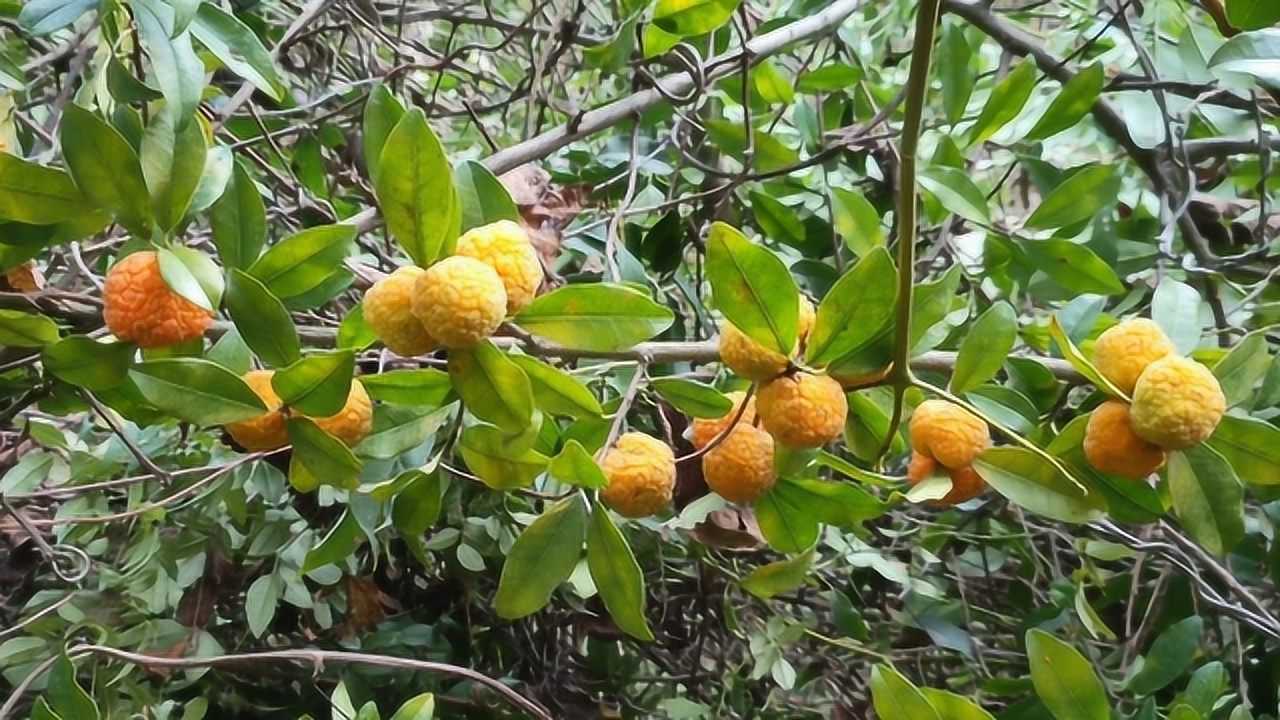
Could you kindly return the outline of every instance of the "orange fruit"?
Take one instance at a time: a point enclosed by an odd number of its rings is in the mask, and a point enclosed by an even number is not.
[[[112,334],[124,341],[132,342],[143,348],[160,347],[182,343],[201,337],[212,322],[212,314],[171,290],[162,277],[157,253],[150,251],[140,251],[120,259],[108,272],[102,294],[104,305],[104,319]]]

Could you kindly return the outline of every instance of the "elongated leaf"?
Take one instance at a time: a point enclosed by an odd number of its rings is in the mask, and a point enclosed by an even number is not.
[[[96,115],[73,103],[67,107],[61,120],[60,135],[63,153],[71,174],[81,192],[96,206],[113,212],[121,223],[137,234],[148,236],[152,215],[146,187],[138,157],[133,148],[117,131]]]
[[[300,492],[311,492],[321,485],[330,485],[340,489],[353,490],[357,488],[361,462],[343,442],[324,431],[310,418],[295,415],[287,421],[288,436],[293,447],[289,477],[291,484]]]
[[[897,671],[886,665],[877,665],[872,671],[870,684],[873,703],[877,716],[882,720],[943,720],[918,688]]]
[[[190,33],[229,69],[273,99],[279,101],[284,97],[285,89],[276,69],[270,53],[248,26],[213,3],[202,2],[190,28]]]
[[[1206,446],[1199,446],[1185,451],[1172,453],[1169,459],[1169,489],[1178,518],[1195,540],[1211,553],[1223,558],[1244,537],[1245,529],[1243,489],[1234,471],[1222,456]]]
[[[85,13],[98,6],[97,0],[34,0],[23,4],[18,19],[22,26],[32,33],[38,35],[49,34],[72,23]]]
[[[975,123],[969,131],[968,140],[969,145],[980,143],[988,139],[1020,114],[1035,87],[1037,73],[1035,61],[1030,58],[1025,58],[1016,65],[993,89],[986,104]]]
[[[663,31],[679,36],[687,37],[705,34],[725,24],[735,11],[741,0],[659,0],[653,12],[653,23]]]
[[[435,707],[434,695],[430,693],[425,693],[407,701],[401,706],[392,717],[391,720],[433,720]]]
[[[1031,512],[1066,523],[1085,523],[1101,518],[1105,509],[1105,501],[1098,493],[1085,491],[1043,459],[1029,450],[1019,447],[996,447],[983,452],[974,463],[974,469],[998,492],[1014,503]]]
[[[987,199],[966,173],[955,168],[935,165],[920,171],[917,180],[922,187],[936,197],[947,210],[971,221],[984,225],[991,224]]]
[[[547,468],[549,460],[546,456],[530,448],[513,446],[511,437],[495,427],[488,425],[475,425],[464,430],[460,439],[460,450],[468,469],[494,490],[509,490],[527,486]]]
[[[603,412],[599,402],[587,386],[572,375],[547,363],[525,355],[509,355],[509,359],[522,369],[530,381],[535,404],[544,412],[556,415],[563,415],[576,418],[599,417]]]
[[[29,313],[16,310],[0,309],[0,346],[21,347],[42,347],[56,342],[59,338],[59,330],[53,320],[41,314]]]
[[[710,385],[683,378],[655,378],[650,384],[665,400],[682,413],[695,418],[722,418],[733,408],[732,400]]]
[[[519,210],[507,189],[486,166],[476,160],[467,160],[458,164],[454,169],[454,177],[461,206],[461,230],[464,231],[501,220],[520,221]]]
[[[429,369],[416,369],[396,370],[364,376],[361,380],[370,397],[383,402],[406,405],[440,406],[444,404],[452,391],[452,386],[448,374],[440,370]]]
[[[570,575],[582,554],[582,548],[587,532],[587,509],[582,499],[576,494],[549,508],[532,524],[523,531],[510,550],[503,568],[494,602],[495,610],[500,617],[507,619],[518,619],[538,611],[548,603],[554,590]]]
[[[1128,685],[1131,690],[1141,695],[1153,694],[1166,687],[1182,676],[1194,664],[1203,632],[1204,622],[1199,616],[1190,616],[1168,627],[1158,636],[1144,659],[1142,667]]]
[[[995,717],[972,700],[957,694],[932,688],[921,688],[921,692],[929,703],[938,713],[942,720],[995,720]]]
[[[154,83],[160,90],[166,101],[164,109],[174,127],[181,128],[191,122],[201,98],[205,82],[205,70],[191,43],[191,32],[177,30],[177,20],[173,6],[161,0],[133,0],[132,5],[143,45],[150,57]]]
[[[309,355],[274,373],[272,377],[272,386],[282,402],[305,414],[315,417],[329,417],[338,413],[346,404],[351,387],[354,370],[354,354],[350,351],[335,351]]]
[[[313,227],[294,234],[274,245],[249,268],[249,273],[260,281],[277,297],[285,299],[300,295],[318,287],[340,266],[351,246],[356,233],[354,225],[336,224]]]
[[[266,239],[266,216],[264,202],[252,178],[240,163],[236,161],[231,180],[222,196],[211,207],[209,218],[215,244],[222,262],[228,267],[247,269],[257,260]]]
[[[845,63],[833,62],[804,73],[797,81],[795,88],[797,92],[806,93],[827,93],[841,90],[857,83],[865,76],[860,68]]]
[[[405,112],[404,106],[387,85],[380,83],[372,89],[366,102],[362,124],[362,143],[364,160],[370,179],[375,179],[379,170],[382,150],[390,133],[403,117]]]
[[[529,378],[517,364],[490,342],[485,341],[472,348],[452,350],[448,370],[455,390],[469,411],[477,417],[511,433],[517,433],[529,427],[533,413],[534,398]]]
[[[355,551],[361,534],[359,524],[352,512],[347,510],[321,541],[307,552],[300,572],[305,574],[325,565],[338,565]]]
[[[1157,323],[1170,339],[1179,353],[1189,354],[1199,343],[1201,335],[1199,316],[1202,301],[1198,292],[1192,286],[1166,277],[1156,289],[1152,301],[1152,319]]]
[[[880,247],[867,254],[834,285],[819,305],[814,326],[810,334],[806,350],[806,360],[811,364],[820,366],[828,364],[859,350],[875,338],[891,319],[894,311],[897,295],[894,264],[887,249]]]
[[[937,71],[942,84],[943,94],[943,106],[948,122],[954,125],[962,119],[976,83],[976,74],[972,60],[974,52],[965,36],[963,26],[956,24],[944,27],[937,51]]]
[[[1207,444],[1227,460],[1242,481],[1255,485],[1280,485],[1280,428],[1257,419],[1226,415]]]
[[[1265,29],[1240,34],[1230,39],[1215,51],[1208,65],[1215,70],[1247,74],[1274,88],[1280,75],[1280,29]]]
[[[206,311],[212,312],[215,306],[201,282],[183,260],[174,251],[167,248],[162,248],[157,251],[157,258],[162,277],[170,290]],[[222,281],[219,275],[218,282]]]
[[[170,358],[147,361],[136,365],[129,371],[129,376],[147,401],[159,409],[177,418],[200,425],[219,425],[251,418],[265,413],[267,409],[260,399],[239,376],[208,360],[197,358]]]
[[[87,203],[69,174],[61,170],[32,163],[10,154],[0,152],[0,219],[35,225],[48,225],[69,221],[83,214]]]
[[[1066,333],[1056,315],[1050,319],[1049,331],[1052,338],[1065,358],[1069,361],[1073,368],[1086,377],[1089,381],[1100,389],[1113,397],[1128,400],[1127,395],[1103,376],[1092,363],[1082,353]]]
[[[625,632],[639,640],[651,641],[654,637],[645,617],[645,588],[644,577],[627,540],[611,519],[607,510],[597,502],[593,506],[587,538],[587,556],[589,571],[599,593],[615,623]]]
[[[65,382],[80,386],[92,391],[106,390],[123,384],[128,378],[128,370],[137,348],[131,344],[118,342],[102,343],[82,335],[68,337],[44,348],[42,362],[46,370]]]
[[[74,666],[69,657],[64,654],[54,664],[48,677],[46,696],[53,711],[63,718],[71,719],[98,720],[100,716],[99,710],[94,700],[78,683]]]
[[[885,245],[885,236],[880,216],[873,205],[860,192],[833,186],[831,193],[835,227],[849,249],[859,256],[867,255],[872,249]]]
[[[1029,140],[1046,139],[1074,126],[1090,112],[1102,91],[1105,81],[1104,69],[1101,63],[1094,63],[1078,73],[1067,82],[1026,137]]]
[[[607,485],[608,479],[594,459],[577,439],[569,439],[559,454],[552,459],[547,469],[550,476],[561,482],[571,485],[593,489],[598,489]]]
[[[722,222],[712,224],[707,243],[706,274],[711,286],[715,305],[733,325],[764,347],[786,355],[790,354],[796,344],[799,303],[798,291],[787,267],[775,254],[763,247],[752,243],[738,230]]]
[[[155,117],[144,134],[140,152],[142,171],[151,195],[155,216],[162,230],[171,231],[181,222],[190,206],[197,187],[204,172],[207,153],[205,135],[200,123],[192,121],[179,128],[168,113]]]
[[[378,172],[375,178],[375,192],[388,229],[416,264],[426,267],[448,253],[460,230],[461,212],[449,162],[439,141],[431,130],[422,111],[416,108],[406,113],[387,136],[378,165]]]
[[[1112,165],[1093,165],[1077,171],[1052,190],[1025,223],[1027,227],[1037,229],[1051,229],[1066,226],[1094,217],[1102,208],[1114,204],[1120,188],[1121,179]]]
[[[951,393],[963,394],[994,377],[1004,364],[1017,339],[1017,321],[1016,312],[1008,303],[999,302],[980,315],[969,329],[960,347],[950,384]]]
[[[392,513],[392,521],[397,531],[404,537],[416,537],[421,535],[437,522],[443,506],[443,493],[447,486],[441,472],[430,472],[412,471],[412,479],[395,497]]]
[[[815,550],[811,549],[797,556],[758,567],[742,580],[742,587],[757,597],[765,599],[796,589],[805,583],[816,554]]]
[[[1264,0],[1226,0],[1226,9],[1228,18],[1232,26],[1244,30],[1258,30],[1267,28],[1280,23],[1280,7]]]
[[[1027,652],[1030,663],[1032,679],[1037,694],[1056,720],[1111,720],[1111,709],[1103,684],[1089,661],[1073,647],[1044,631],[1032,629],[1026,635]]]
[[[1214,374],[1218,379],[1227,402],[1228,407],[1238,405],[1246,401],[1271,368],[1273,358],[1269,351],[1264,332],[1258,331],[1248,335],[1213,367]]]
[[[655,302],[647,295],[625,286],[601,283],[564,286],[537,298],[514,318],[515,324],[534,334],[568,346],[597,351],[605,351],[631,347],[666,330],[675,319],[671,310]]]
[[[246,344],[268,365],[282,367],[295,362],[300,356],[300,342],[296,329],[286,308],[262,283],[252,276],[236,268],[232,268],[228,275],[227,309]]]

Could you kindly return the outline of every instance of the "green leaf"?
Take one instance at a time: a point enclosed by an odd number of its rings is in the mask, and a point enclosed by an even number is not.
[[[984,142],[1019,115],[1034,90],[1037,79],[1036,62],[1031,58],[1024,58],[993,88],[987,102],[975,123],[970,130],[967,141],[970,146]]]
[[[1016,311],[1006,302],[999,302],[993,305],[973,322],[961,344],[950,383],[950,391],[954,394],[963,394],[995,377],[1007,359],[1016,341],[1018,329]]]
[[[990,225],[990,216],[986,197],[965,172],[951,167],[937,165],[923,169],[918,175],[917,180],[922,187],[937,198],[948,211],[981,225]]]
[[[64,157],[76,185],[92,205],[114,212],[120,223],[136,234],[149,238],[152,219],[149,198],[138,157],[133,148],[117,131],[96,115],[78,105],[70,104],[61,118],[60,137]]]
[[[343,442],[324,431],[310,418],[295,415],[287,421],[288,434],[293,448],[289,477],[290,481],[299,492],[311,492],[321,484],[347,490],[357,489],[361,462]]]
[[[378,173],[374,179],[376,196],[389,231],[416,264],[426,267],[447,254],[459,233],[461,218],[458,196],[447,157],[439,141],[431,130],[421,109],[415,108],[406,113],[387,137],[378,164]]]
[[[464,160],[454,168],[454,178],[461,206],[461,230],[464,231],[501,220],[520,221],[519,210],[506,187],[499,180],[484,164],[474,160]]]
[[[806,233],[804,225],[794,210],[769,195],[756,191],[749,193],[751,205],[757,224],[764,235],[793,247],[804,248],[806,243]]]
[[[1223,457],[1205,445],[1170,454],[1168,471],[1169,489],[1178,519],[1195,540],[1212,554],[1223,558],[1244,537],[1245,529],[1243,488],[1231,467]]]
[[[379,170],[382,150],[390,133],[403,117],[405,113],[405,107],[386,84],[379,83],[372,89],[366,102],[362,125],[362,140],[363,156],[370,179],[375,179]]]
[[[753,129],[751,136],[753,153],[751,163],[754,170],[763,173],[785,170],[799,162],[799,157],[797,152],[782,142],[779,137],[759,129]],[[704,122],[710,137],[727,155],[738,158],[745,158],[747,145],[747,134],[741,123],[724,120],[712,120]]]
[[[644,577],[629,544],[604,507],[597,502],[593,506],[587,538],[587,561],[592,580],[611,617],[624,632],[642,641],[652,641],[654,637],[645,618],[645,586]]]
[[[205,354],[206,358],[228,369],[237,374],[242,375],[250,371],[253,365],[252,353],[237,329],[233,327],[227,330],[209,349]]]
[[[892,667],[883,664],[873,667],[870,683],[873,704],[879,720],[942,720],[937,711],[929,702],[918,688]]]
[[[53,320],[43,315],[7,309],[0,309],[0,346],[17,347],[42,347],[57,342],[59,338],[59,330]]]
[[[1168,686],[1183,675],[1195,662],[1203,631],[1203,620],[1198,616],[1192,615],[1168,627],[1158,636],[1145,656],[1141,668],[1128,684],[1129,689],[1139,695],[1153,694]]]
[[[697,36],[713,31],[728,22],[742,0],[659,0],[653,11],[653,21],[656,26],[665,32],[684,37]]]
[[[422,447],[433,439],[434,435],[444,423],[455,417],[456,413],[452,406],[443,408],[392,406],[380,409],[374,414],[372,432],[357,444],[353,450],[362,458],[393,460],[405,453]]]
[[[776,64],[766,59],[754,67],[751,71],[752,84],[759,97],[767,103],[774,104],[789,105],[794,99],[795,91],[789,78],[780,70]]]
[[[1242,30],[1261,30],[1280,23],[1280,7],[1266,0],[1226,0],[1226,12],[1231,25]]]
[[[257,279],[234,266],[228,274],[228,285],[226,297],[227,310],[246,344],[269,366],[278,367],[286,366],[298,360],[301,348],[299,337],[288,311],[280,300]]]
[[[286,91],[277,71],[271,55],[253,31],[236,17],[226,12],[213,3],[202,2],[190,29],[191,34],[231,71],[274,100],[281,101],[285,97]]]
[[[292,235],[275,244],[251,265],[248,272],[258,279],[277,297],[286,299],[303,294],[321,285],[341,264],[352,246],[356,233],[354,225],[335,224],[312,227]]]
[[[943,720],[996,720],[993,715],[968,698],[946,691],[930,688],[921,688],[920,691],[929,703],[937,712]]]
[[[283,403],[307,415],[323,418],[335,415],[345,406],[350,392],[354,370],[354,354],[350,351],[334,351],[311,354],[274,373],[271,382],[274,390]]]
[[[1104,516],[1105,502],[1099,494],[1083,490],[1037,454],[1020,447],[997,447],[986,450],[975,460],[974,469],[999,493],[1030,512],[1063,522],[1077,524],[1096,520]]]
[[[1072,646],[1041,630],[1031,629],[1025,636],[1033,683],[1038,696],[1056,720],[1110,720],[1112,716],[1104,685],[1087,659]]]
[[[46,35],[71,24],[88,11],[98,7],[98,0],[33,0],[23,4],[18,19],[22,26],[34,35]]]
[[[651,387],[680,412],[691,417],[711,419],[723,417],[732,410],[733,404],[729,398],[713,387],[707,384],[683,378],[667,377],[669,378],[656,378],[651,381]]]
[[[392,522],[398,533],[403,537],[408,538],[421,536],[438,521],[443,505],[443,497],[446,486],[443,474],[437,471],[427,473],[416,470],[409,472],[413,479],[394,496],[394,504],[392,510]]]
[[[510,437],[497,428],[489,425],[475,425],[464,430],[459,443],[462,456],[468,468],[493,490],[508,490],[529,486],[547,467],[549,459],[544,455],[530,448],[513,447]]]
[[[166,248],[162,248],[157,251],[157,257],[162,277],[169,288],[173,292],[207,311],[212,312],[215,306],[202,284],[183,259],[172,250]]]
[[[1280,74],[1280,29],[1266,29],[1242,33],[1231,38],[1214,52],[1209,62],[1210,69],[1251,75],[1263,84],[1274,89]]]
[[[1085,357],[1066,333],[1056,315],[1050,318],[1049,331],[1051,337],[1057,345],[1062,354],[1074,368],[1101,390],[1113,397],[1128,400],[1126,394],[1108,380],[1104,378],[1094,365]]]
[[[972,61],[974,52],[964,34],[964,27],[959,24],[950,24],[944,28],[937,51],[937,71],[942,84],[943,107],[948,123],[954,125],[962,119],[976,83],[976,75]]]
[[[863,194],[857,191],[833,186],[831,190],[832,209],[835,227],[849,249],[860,257],[885,244],[885,236],[879,214]]]
[[[1258,419],[1226,415],[1222,419],[1217,429],[1206,444],[1225,458],[1241,480],[1253,485],[1280,485],[1280,428]]]
[[[140,161],[144,178],[150,191],[156,220],[162,231],[173,231],[185,217],[203,173],[208,152],[203,127],[199,121],[190,121],[179,127],[168,113],[156,115],[144,133],[140,151]]]
[[[52,710],[64,718],[79,720],[97,720],[101,717],[94,699],[77,683],[75,667],[67,655],[63,654],[54,664],[49,674],[45,696]]]
[[[452,384],[448,374],[441,370],[429,369],[415,369],[395,370],[362,377],[361,382],[372,399],[389,403],[407,405],[442,406],[452,391]]]
[[[172,5],[162,0],[133,0],[131,4],[143,45],[150,59],[154,83],[160,90],[166,101],[163,112],[167,114],[175,127],[183,127],[191,122],[199,105],[205,84],[205,67],[192,47],[190,27],[187,31],[178,31],[176,14]]]
[[[756,568],[741,581],[742,587],[753,595],[762,599],[767,599],[798,588],[806,582],[816,553],[813,548],[808,551],[785,560],[775,562]]]
[[[339,326],[336,338],[336,344],[338,348],[360,351],[366,350],[378,341],[377,335],[369,325],[364,315],[362,303],[358,303],[347,312]]]
[[[300,571],[305,574],[326,565],[339,565],[355,551],[361,535],[360,527],[355,515],[348,509],[320,542],[308,551]]]
[[[82,335],[68,337],[46,347],[41,355],[44,369],[64,381],[95,392],[119,386],[127,380],[129,367],[136,352],[136,347],[130,343],[114,342],[109,343],[99,342]]]
[[[1182,354],[1188,354],[1198,346],[1201,336],[1201,331],[1199,318],[1202,301],[1198,292],[1190,285],[1165,277],[1156,289],[1152,299],[1151,310],[1152,318],[1164,331],[1173,343],[1177,351]]]
[[[626,286],[602,283],[567,285],[540,296],[513,318],[514,323],[531,333],[564,345],[591,351],[608,351],[629,348],[666,330],[675,319],[671,310],[655,302],[646,294]]]
[[[734,326],[764,347],[787,356],[796,345],[799,308],[799,295],[794,281],[785,264],[771,251],[750,241],[738,230],[722,222],[712,224],[707,243],[706,275],[711,286],[715,305]]]
[[[185,421],[204,426],[219,425],[249,419],[265,413],[267,409],[260,399],[239,376],[211,361],[199,358],[169,358],[148,361],[134,365],[129,372],[129,376],[147,401],[165,413]]]
[[[538,611],[548,603],[554,590],[572,573],[580,558],[587,531],[587,511],[583,500],[576,494],[548,508],[542,515],[523,531],[510,550],[503,568],[493,606],[499,617],[510,620],[521,618]]]
[[[67,172],[29,162],[11,154],[0,152],[0,219],[35,225],[50,225],[69,221],[83,214],[86,206],[86,201]]]
[[[785,478],[772,488],[755,503],[756,518],[762,534],[771,547],[779,552],[800,553],[813,546],[817,540],[820,530],[819,517],[811,503],[807,502],[810,498],[803,490],[788,482]]]
[[[402,705],[391,718],[391,720],[433,720],[435,707],[434,695],[430,693],[424,693],[413,698]]]
[[[1117,275],[1113,267],[1099,257],[1089,247],[1064,239],[1052,238],[1045,240],[1025,240],[1021,245],[1034,266],[1064,288],[1075,293],[1084,294],[1116,295],[1126,292],[1126,288]]]
[[[32,709],[30,720],[64,720],[61,716],[55,713],[49,706],[47,702],[43,697],[38,697],[35,702]]]
[[[448,371],[455,390],[469,411],[478,418],[492,424],[509,433],[518,433],[529,427],[533,416],[534,398],[529,378],[517,364],[488,340],[470,348],[451,350]]]
[[[261,637],[269,626],[275,614],[283,589],[279,576],[272,573],[257,578],[246,591],[245,604],[246,620],[251,633],[256,637]]]
[[[1265,331],[1258,331],[1248,335],[1231,349],[1212,369],[1219,381],[1229,407],[1241,404],[1247,400],[1270,369],[1273,359],[1269,352]]]
[[[864,347],[874,339],[892,318],[897,296],[896,276],[893,261],[887,249],[879,247],[867,254],[839,279],[819,304],[814,325],[806,347],[806,362],[818,366],[827,365]]]
[[[17,91],[25,90],[26,80],[25,72],[6,55],[0,54],[0,87],[10,90]]]
[[[209,219],[215,245],[224,264],[231,268],[245,269],[253,265],[261,252],[267,235],[265,205],[256,185],[241,163],[236,161],[231,179],[224,193],[210,208]]]
[[[1039,140],[1046,139],[1074,126],[1090,112],[1101,93],[1105,82],[1105,76],[1102,63],[1094,63],[1076,74],[1065,84],[1029,133],[1025,139],[1030,140]]]
[[[566,484],[591,489],[599,489],[607,485],[608,480],[599,466],[578,440],[569,438],[559,454],[552,458],[547,470],[551,477]]]
[[[604,413],[599,402],[587,386],[567,372],[530,356],[522,355],[509,355],[508,358],[523,370],[530,381],[534,401],[538,408],[547,413],[578,418],[598,417]]]
[[[1092,218],[1103,208],[1115,204],[1122,180],[1111,165],[1091,165],[1078,170],[1053,189],[1026,221],[1026,227],[1036,229],[1052,229],[1074,224]]]
[[[863,78],[864,74],[860,68],[843,63],[833,62],[805,73],[797,80],[795,88],[797,92],[813,94],[834,92],[856,84]]]

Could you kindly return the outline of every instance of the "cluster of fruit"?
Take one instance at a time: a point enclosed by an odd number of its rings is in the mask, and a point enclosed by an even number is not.
[[[1164,466],[1167,451],[1188,449],[1208,439],[1213,433],[1226,410],[1226,400],[1218,380],[1206,366],[1178,354],[1173,344],[1157,324],[1150,320],[1137,318],[1123,321],[1101,334],[1094,345],[1094,363],[1100,373],[1132,402],[1117,398],[1105,401],[1091,413],[1087,426],[1084,447],[1086,458],[1093,467],[1103,472],[1132,479],[1143,479]]]

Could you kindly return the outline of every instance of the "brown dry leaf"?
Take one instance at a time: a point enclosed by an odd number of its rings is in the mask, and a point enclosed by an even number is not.
[[[146,653],[153,657],[165,659],[174,659],[184,657],[191,644],[191,639],[187,637],[180,640],[170,647]],[[149,673],[161,678],[167,678],[173,673],[173,668],[160,665],[142,664],[143,669]]]
[[[550,175],[543,169],[531,163],[527,163],[501,175],[498,180],[505,186],[517,205],[523,207],[537,204],[550,183]]]
[[[382,592],[374,580],[369,577],[355,577],[347,576],[346,581],[348,608],[347,618],[342,627],[342,633],[346,636],[353,636],[375,626],[384,619],[388,608],[394,609],[396,605],[394,600]]]
[[[11,290],[24,293],[30,293],[37,292],[43,289],[45,285],[45,278],[33,259],[28,261],[7,271],[4,277],[5,283]]]
[[[563,231],[585,207],[590,191],[587,186],[560,187],[552,185],[550,175],[538,166],[527,164],[506,173],[499,178],[510,193],[520,212],[522,224],[528,232],[545,265],[549,265],[559,256]]]
[[[705,521],[692,530],[692,535],[701,543],[722,549],[744,551],[757,551],[766,545],[752,510],[744,508],[726,508],[709,513]]]

